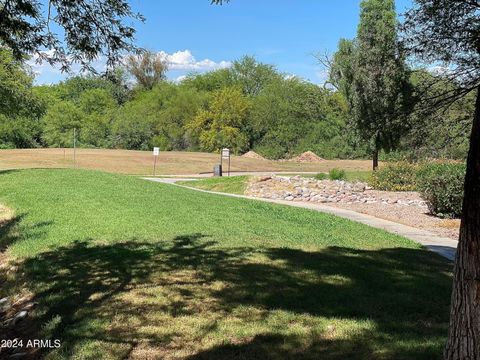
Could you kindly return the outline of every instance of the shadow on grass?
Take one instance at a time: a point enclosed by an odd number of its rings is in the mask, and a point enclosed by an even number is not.
[[[68,358],[81,350],[83,358],[93,358],[101,350],[102,356],[116,358],[164,358],[183,350],[189,359],[428,359],[439,358],[447,327],[451,265],[436,255],[426,251],[400,248],[372,251],[333,247],[311,252],[287,248],[221,248],[202,233],[175,237],[173,241],[155,244],[135,241],[107,244],[79,241],[68,247],[60,248],[27,260],[22,264],[22,272],[35,293],[38,302],[37,319],[42,336],[62,340],[61,357]],[[204,339],[220,336],[219,323],[230,316],[238,326],[248,328],[250,322],[269,323],[271,312],[286,314],[266,330],[250,336],[241,336],[241,330],[231,342],[224,339],[205,344]],[[305,323],[322,318],[335,324],[335,319],[374,323],[371,328],[336,334],[335,329],[320,324],[302,332],[288,332],[298,318]],[[189,330],[186,324],[212,318],[210,325]],[[239,309],[256,309],[249,312],[239,313]]]
[[[19,224],[23,217],[24,216],[13,216],[6,219],[0,220],[0,253],[5,251],[11,244],[18,240],[18,234],[15,230],[17,225]]]

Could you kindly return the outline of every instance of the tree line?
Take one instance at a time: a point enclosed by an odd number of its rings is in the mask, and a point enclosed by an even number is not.
[[[348,94],[342,86],[337,69],[332,66],[330,80],[336,87],[322,86],[281,73],[272,65],[261,63],[249,55],[233,62],[231,67],[201,74],[192,73],[180,82],[168,81],[165,76],[168,66],[161,58],[150,52],[128,57],[125,66],[116,68],[107,74],[75,76],[57,84],[34,86],[34,76],[23,62],[15,60],[9,50],[3,49],[0,53],[1,98],[5,104],[0,111],[0,148],[72,147],[74,129],[76,129],[78,146],[97,148],[113,148],[147,150],[156,145],[163,150],[216,152],[223,147],[228,147],[238,154],[253,150],[270,159],[286,158],[310,149],[324,158],[364,158],[370,155],[370,143],[363,138],[354,124]],[[471,123],[469,111],[473,106],[471,99],[465,99],[450,109],[448,113],[426,114],[415,113],[409,117],[409,130],[401,133],[395,146],[382,153],[382,157],[408,157],[415,158],[436,157],[465,158],[468,141],[467,130]],[[429,72],[411,72],[409,83],[418,89]],[[341,62],[342,50],[342,43],[334,61]]]

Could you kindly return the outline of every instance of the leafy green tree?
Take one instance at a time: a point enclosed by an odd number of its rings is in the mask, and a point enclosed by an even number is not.
[[[147,150],[151,148],[152,144],[152,139],[154,135],[153,127],[149,120],[144,118],[138,111],[138,107],[128,103],[118,111],[112,126],[112,141],[113,147],[118,148],[142,150]]]
[[[281,79],[282,75],[278,73],[274,66],[258,62],[254,57],[249,56],[245,56],[240,59],[233,62],[232,67],[229,69],[230,75],[234,85],[242,88],[244,93],[249,96],[257,96],[265,86],[273,81]]]
[[[346,101],[340,93],[323,89],[316,85],[294,78],[277,80],[271,83],[253,100],[252,119],[253,135],[253,146],[256,151],[269,158],[275,159],[287,157],[308,150],[312,150],[324,157],[332,158],[340,156],[345,157],[354,156],[353,149],[348,138],[349,134],[346,124],[348,116]]]
[[[236,153],[240,153],[249,149],[249,139],[245,133],[245,129],[248,125],[249,114],[251,107],[250,101],[245,97],[240,89],[232,87],[219,90],[212,93],[211,98],[206,109],[200,111],[192,121],[185,127],[198,137],[201,150],[215,152],[224,147],[230,148]]]
[[[188,74],[186,78],[182,81],[182,85],[186,87],[190,87],[200,91],[212,92],[227,87],[234,86],[235,84],[230,69],[219,69],[214,71],[210,71],[202,74],[194,73]]]
[[[43,139],[48,146],[55,147],[72,147],[73,141],[73,130],[76,130],[77,139],[81,137],[82,129],[82,121],[83,115],[76,105],[68,101],[61,101],[49,107],[48,111],[43,119],[44,126],[43,133]]]
[[[396,147],[401,137],[407,130],[406,123],[402,114],[408,102],[408,76],[404,59],[401,53],[397,33],[397,22],[394,4],[394,0],[362,0],[361,5],[361,12],[356,41],[357,46],[352,87],[352,112],[356,127],[363,139],[370,142],[373,152],[373,169],[378,168],[378,154],[381,149],[388,151]]]
[[[14,59],[10,51],[2,49],[0,49],[0,112],[6,115],[14,116],[28,110],[31,105],[36,105],[32,92],[32,85],[33,77],[27,72],[22,63]]]
[[[418,60],[433,64],[442,64],[449,78],[456,82],[457,86],[427,100],[430,105],[442,107],[450,105],[454,101],[473,92],[476,97],[475,110],[472,114],[473,124],[471,131],[464,190],[464,196],[459,241],[456,254],[448,339],[444,354],[445,360],[480,359],[480,288],[480,138],[480,10],[479,1],[463,0],[415,0],[413,8],[406,14],[405,29],[410,51]]]
[[[79,99],[78,106],[82,114],[82,131],[80,140],[82,144],[95,147],[107,147],[110,145],[111,135],[111,130],[114,111],[116,110],[116,103],[110,92],[104,89],[91,89],[82,93]]]
[[[352,100],[352,87],[355,70],[356,45],[354,40],[340,39],[338,45],[338,49],[335,53],[331,62],[327,64],[329,73],[329,84],[333,85],[334,88],[342,93],[347,101]]]
[[[308,150],[312,151],[324,158],[330,159],[347,158],[365,158],[368,154],[368,149],[359,139],[354,129],[349,124],[348,104],[344,96],[339,91],[333,91],[323,90],[322,95],[318,98],[321,106],[318,110],[318,114],[311,121],[307,123],[306,130],[300,137],[298,142],[293,151],[295,153],[301,153]]]
[[[475,94],[472,92],[452,103],[446,108],[440,108],[433,106],[428,106],[422,101],[418,103],[409,116],[410,129],[404,138],[399,148],[404,151],[409,159],[418,160],[430,158],[465,159],[468,153],[469,135],[472,124],[472,115],[475,104]],[[424,98],[433,98],[447,91],[458,91],[458,85],[445,76],[422,69],[418,69],[412,73],[411,80],[415,93]]]
[[[41,146],[41,134],[42,128],[39,119],[34,119],[23,116],[16,117],[14,118],[5,116],[4,114],[0,114],[0,148],[32,148]]]
[[[255,135],[255,142],[254,149],[269,158],[276,159],[284,157],[292,151],[301,137],[305,135],[307,128],[311,128],[309,122],[315,120],[306,115],[305,100],[313,100],[314,104],[318,104],[321,99],[319,96],[320,88],[313,86],[311,88],[300,80],[294,79],[276,81],[269,84],[259,96],[254,99],[252,114],[253,119],[252,123]],[[316,94],[307,94],[312,90]]]
[[[126,77],[120,68],[119,68],[111,72],[106,76],[102,76],[91,74],[84,76],[75,76],[71,77],[66,80],[54,85],[48,86],[53,89],[53,95],[59,99],[71,101],[77,103],[84,92],[89,90],[98,89],[102,89],[108,91],[118,104],[123,104],[130,96],[129,92],[130,92],[126,84]]]
[[[106,57],[109,67],[117,63],[123,51],[131,51],[136,49],[133,43],[135,30],[130,24],[132,20],[143,20],[142,16],[133,12],[127,0],[112,0],[108,1],[94,0],[53,0],[46,2],[39,0],[25,0],[21,1],[5,0],[0,2],[0,43],[10,49],[17,60],[21,60],[27,55],[37,54],[39,58],[52,64],[56,63],[61,65],[62,70],[68,70],[72,62],[77,62],[88,68],[90,62],[102,55]],[[63,31],[53,31],[59,28]]]
[[[227,87],[231,87],[235,86],[241,88],[246,95],[251,96],[255,96],[259,94],[263,88],[273,81],[283,78],[282,74],[277,71],[274,66],[258,62],[253,56],[245,56],[233,62],[231,67],[226,69],[221,69],[201,74],[189,74],[186,79],[182,82],[184,85],[193,87],[200,91],[215,91]]]
[[[158,85],[151,90],[139,92],[117,112],[113,126],[115,146],[123,148],[147,148],[152,145],[160,147],[164,150],[173,150],[196,149],[197,139],[191,137],[184,127],[186,123],[191,121],[196,115],[200,107],[204,105],[206,98],[205,94],[187,86],[165,82]],[[135,123],[139,123],[139,130],[135,132]]]
[[[156,136],[154,140],[154,144],[166,150],[183,150],[188,149],[193,150],[198,148],[198,142],[195,136],[191,136],[189,132],[185,130],[185,125],[192,121],[200,110],[204,107],[207,101],[207,94],[203,92],[199,92],[192,88],[181,86],[175,86],[172,94],[165,101],[162,109],[154,119],[154,124]],[[156,143],[161,139],[162,143]]]
[[[112,126],[112,146],[118,148],[142,150],[146,150],[151,148],[154,135],[154,127],[152,123],[151,115],[157,112],[156,104],[149,101],[153,92],[143,92],[137,95],[137,97],[128,102],[118,109],[115,114]]]
[[[5,147],[34,147],[40,145],[40,134],[41,130],[40,119],[44,111],[44,104],[34,91],[32,87],[33,77],[27,70],[21,62],[15,60],[10,51],[4,49],[0,49],[0,146]]]

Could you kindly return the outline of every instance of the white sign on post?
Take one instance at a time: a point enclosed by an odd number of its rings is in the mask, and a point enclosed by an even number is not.
[[[156,166],[157,158],[159,155],[159,151],[160,153],[159,147],[155,147],[153,148],[154,162],[153,171],[153,175],[156,176]]]
[[[222,151],[222,158],[229,158],[230,156],[230,150],[227,148],[223,148]]]

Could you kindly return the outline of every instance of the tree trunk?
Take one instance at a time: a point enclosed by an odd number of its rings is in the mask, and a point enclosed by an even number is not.
[[[459,241],[456,258],[450,315],[449,335],[444,354],[444,360],[475,360],[480,359],[480,89],[478,87],[474,121],[471,135],[464,189],[464,197]]]
[[[378,148],[375,148],[373,152],[373,171],[376,171],[378,168],[378,152],[379,154]]]

